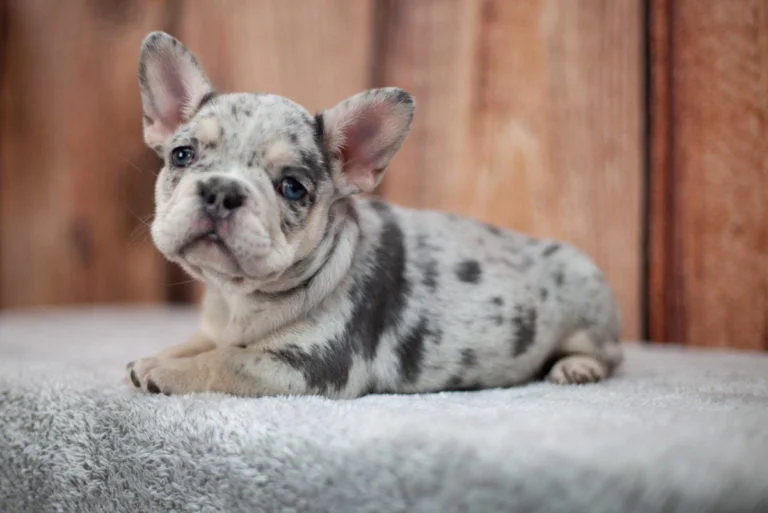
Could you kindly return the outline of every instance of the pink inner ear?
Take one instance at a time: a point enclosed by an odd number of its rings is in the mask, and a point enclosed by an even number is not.
[[[184,83],[181,75],[182,71],[174,62],[162,62],[160,68],[160,76],[154,78],[159,82],[153,90],[157,91],[155,100],[158,113],[162,118],[160,121],[170,129],[173,130],[183,122],[184,103],[189,100],[187,88]]]
[[[355,117],[349,124],[344,131],[344,141],[341,150],[344,164],[363,165],[369,161],[371,156],[367,154],[369,150],[375,147],[377,139],[379,139],[381,127],[386,116],[386,106],[379,104],[380,105],[367,106],[363,111],[358,113]],[[377,153],[374,149],[373,153]]]
[[[362,189],[367,190],[375,186],[379,176],[392,156],[392,145],[397,142],[404,127],[403,121],[391,104],[382,102],[369,105],[354,113],[351,121],[342,129],[343,135],[343,142],[340,150],[344,164],[344,172],[350,182],[354,183]]]

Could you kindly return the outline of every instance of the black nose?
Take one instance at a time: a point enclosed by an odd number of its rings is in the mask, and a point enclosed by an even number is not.
[[[209,217],[215,220],[225,219],[234,211],[242,205],[244,201],[244,196],[239,186],[235,182],[214,177],[198,184],[198,191],[202,201],[204,210]]]

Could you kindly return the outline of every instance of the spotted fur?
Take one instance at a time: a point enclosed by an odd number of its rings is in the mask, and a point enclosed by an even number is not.
[[[156,214],[151,231],[158,250],[207,285],[201,327],[193,342],[129,364],[129,376],[135,386],[149,392],[174,393],[217,391],[246,396],[313,394],[347,399],[370,393],[410,393],[512,386],[535,379],[553,365],[550,379],[557,382],[595,381],[607,376],[621,361],[619,312],[612,291],[591,259],[569,244],[538,239],[450,214],[405,208],[357,195],[373,190],[408,132],[414,109],[413,99],[401,89],[387,88],[363,92],[316,116],[288,99],[268,94],[218,94],[192,55],[171,36],[153,32],[144,43],[139,71],[144,109],[145,140],[166,160],[156,184]],[[224,202],[206,210],[200,191],[213,182],[215,191],[235,191],[243,203],[228,210]],[[281,196],[280,184],[287,176],[300,182],[307,194],[293,201]],[[172,153],[181,146],[194,148],[195,158],[188,166],[173,166]]]

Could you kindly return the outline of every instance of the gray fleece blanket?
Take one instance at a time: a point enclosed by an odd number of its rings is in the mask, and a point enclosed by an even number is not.
[[[125,362],[181,340],[195,329],[195,319],[191,311],[96,310],[0,314],[0,512],[215,512],[514,512],[768,512],[768,355],[628,345],[626,364],[618,376],[600,385],[562,387],[541,383],[512,389],[413,396],[372,396],[345,402],[306,397],[242,399],[213,394],[182,397],[144,396],[122,382]]]

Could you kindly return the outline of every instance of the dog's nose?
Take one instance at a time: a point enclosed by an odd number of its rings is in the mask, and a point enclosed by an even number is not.
[[[244,196],[238,184],[232,181],[223,180],[218,178],[211,178],[206,181],[198,184],[198,191],[202,201],[205,212],[211,219],[216,220],[225,219],[238,208],[243,205],[244,200]]]

